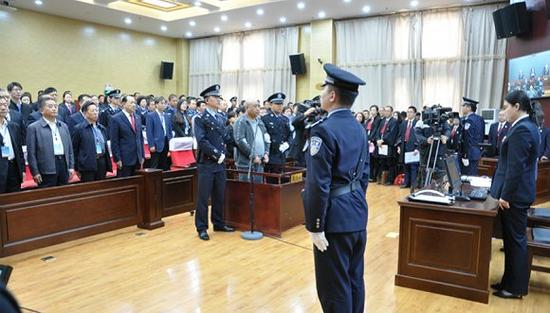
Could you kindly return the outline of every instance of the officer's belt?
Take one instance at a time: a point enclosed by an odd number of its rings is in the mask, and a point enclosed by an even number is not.
[[[331,189],[330,193],[330,197],[337,197],[345,194],[350,193],[356,190],[361,190],[361,186],[360,181],[356,180],[349,184]]]

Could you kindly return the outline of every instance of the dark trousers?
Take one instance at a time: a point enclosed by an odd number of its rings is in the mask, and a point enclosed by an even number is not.
[[[380,176],[382,173],[382,171],[388,171],[388,176],[387,181],[380,183],[388,183],[393,184],[394,180],[396,176],[397,165],[396,158],[392,156],[387,156],[389,157],[382,157],[380,160],[381,166],[381,170],[379,174]]]
[[[7,176],[4,181],[0,181],[0,193],[7,193],[20,191],[21,187],[21,182],[19,179],[21,173],[18,173],[19,170],[14,160],[8,162],[6,158],[3,161],[7,162]]]
[[[198,190],[197,205],[195,215],[195,225],[198,232],[208,229],[208,201],[210,197],[212,206],[211,219],[213,225],[217,227],[222,227],[225,225],[223,216],[224,204],[224,198],[226,178],[225,168],[219,170],[222,165],[216,164],[198,164]]]
[[[469,166],[467,166],[467,167],[463,165],[462,161],[460,161],[461,175],[472,176],[477,176],[478,166],[479,160],[469,160]]]
[[[83,182],[89,182],[93,181],[102,180],[106,178],[106,171],[107,173],[106,164],[107,161],[104,156],[101,157],[96,160],[97,166],[97,170],[95,171],[80,171],[80,176],[81,174],[80,181]],[[108,161],[110,162],[110,158]]]
[[[55,156],[56,174],[42,174],[42,183],[37,186],[41,188],[48,187],[59,186],[68,184],[68,180],[69,176],[66,161],[64,156]]]
[[[130,165],[127,166],[123,164],[122,168],[118,168],[117,173],[117,177],[125,177],[134,176],[135,174],[136,169],[138,168],[138,164]]]
[[[372,179],[376,179],[378,178],[380,169],[379,164],[379,157],[375,156],[373,155],[375,154],[370,154],[370,178]]]
[[[364,282],[364,256],[366,241],[366,231],[358,231],[360,232],[327,234],[326,235],[329,245],[325,252],[321,252],[314,246],[314,256],[317,290],[321,305],[324,313],[342,312],[343,313],[360,313],[364,312],[365,293]]]
[[[168,155],[169,147],[167,137],[165,137],[165,143],[164,150],[159,152],[159,151],[152,152],[150,160],[148,166],[150,168],[162,169],[163,171],[169,170],[170,166],[168,160]]]
[[[502,230],[505,258],[505,267],[501,282],[503,289],[514,294],[523,295],[527,295],[528,291],[529,273],[528,262],[527,239],[526,231],[527,225],[527,211],[530,205],[514,203],[510,201],[510,208],[506,210],[500,210],[499,212]]]
[[[419,164],[420,163],[411,163],[409,164],[404,164],[404,170],[405,176],[404,181],[404,185],[408,187],[416,187],[417,175]]]

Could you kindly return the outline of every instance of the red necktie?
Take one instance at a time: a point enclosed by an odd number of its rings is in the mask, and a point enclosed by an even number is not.
[[[134,130],[135,133],[136,130],[134,115],[133,114],[130,114],[131,125],[133,130]]]
[[[411,121],[409,121],[408,124],[405,135],[405,142],[408,142],[410,137],[411,125]]]
[[[456,129],[458,128],[454,127],[453,128],[451,134],[451,136],[453,139],[456,134]]]
[[[373,123],[372,119],[370,120],[369,121],[367,125],[367,130],[369,130],[370,132],[372,125],[372,121]]]
[[[497,135],[497,144],[499,143],[500,139],[501,132],[502,128],[500,123],[498,128]]]
[[[381,131],[381,133],[383,136],[385,132],[388,124],[388,120],[386,118],[386,120],[383,127]]]

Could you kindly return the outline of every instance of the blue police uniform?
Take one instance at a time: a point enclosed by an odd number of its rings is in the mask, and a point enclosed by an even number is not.
[[[276,114],[271,112],[261,118],[265,126],[270,137],[270,142],[269,161],[265,167],[265,172],[278,173],[282,172],[283,166],[286,160],[286,153],[291,144],[292,134],[291,132],[288,118],[282,114]],[[287,96],[280,92],[272,95],[267,99],[272,105],[283,105],[283,101]],[[283,152],[281,147],[286,148]]]
[[[481,158],[481,149],[479,144],[483,142],[485,126],[485,123],[482,117],[474,113],[472,113],[462,119],[463,132],[462,149],[462,159],[466,159],[470,162],[466,167],[461,161],[461,173],[464,175],[473,176],[477,175],[478,163]],[[475,112],[477,107],[478,102],[467,98],[463,98],[464,101],[463,105],[467,105],[471,107],[473,112]]]
[[[223,209],[226,177],[224,160],[226,152],[225,144],[229,140],[228,135],[225,129],[225,119],[218,113],[208,108],[201,114],[197,115],[194,119],[194,131],[198,147],[198,191],[197,204],[195,218],[195,225],[200,239],[205,240],[210,239],[207,233],[208,225],[208,199],[212,196],[212,214],[211,218],[215,231],[233,231],[234,229],[225,225],[223,214]],[[220,97],[220,85],[213,85],[202,92],[200,96],[206,98],[211,96]]]
[[[303,198],[307,231],[314,233],[324,232],[329,243],[327,250],[322,252],[314,246],[314,255],[317,291],[324,312],[363,312],[365,296],[363,276],[364,266],[364,254],[366,242],[366,227],[368,216],[368,208],[365,195],[369,177],[369,159],[367,135],[362,126],[357,123],[351,111],[347,108],[330,111],[327,118],[316,123],[311,129],[308,152],[306,155],[307,171],[306,183]],[[325,64],[324,68],[327,73],[325,84],[336,86],[341,91],[357,96],[358,85],[365,84],[358,77],[331,64]]]
[[[112,116],[122,111],[122,109],[118,107],[114,109],[111,105],[107,105],[99,114],[99,118],[98,122],[102,125],[107,129],[107,133],[110,137],[110,123]],[[108,96],[111,97],[120,97],[120,90],[116,89],[109,92]]]
[[[536,190],[537,163],[540,144],[540,136],[536,125],[527,116],[518,120],[510,127],[507,137],[503,140],[496,171],[493,177],[490,193],[495,199],[502,199],[509,202],[510,208],[499,212],[502,228],[505,257],[505,268],[500,285],[502,289],[518,297],[527,294],[528,289],[529,273],[526,230],[527,226],[527,211],[535,200]]]

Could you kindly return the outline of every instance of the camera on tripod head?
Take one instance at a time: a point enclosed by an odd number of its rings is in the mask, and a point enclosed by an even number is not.
[[[443,107],[439,104],[437,104],[425,109],[422,113],[422,118],[423,124],[430,126],[432,128],[434,137],[439,136],[443,133],[444,127],[443,129],[444,124],[454,115],[451,114],[452,108],[448,107]]]

